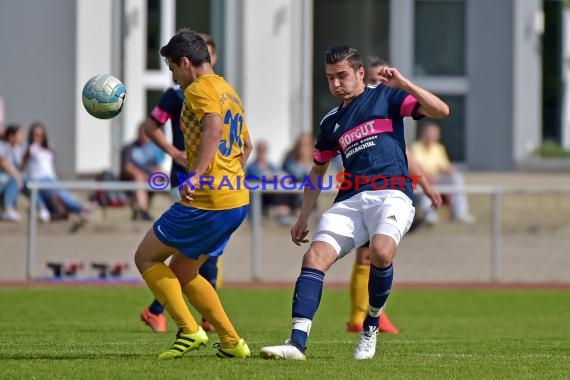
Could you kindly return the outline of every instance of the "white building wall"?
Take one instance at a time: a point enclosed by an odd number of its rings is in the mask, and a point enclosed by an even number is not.
[[[124,76],[123,80],[126,87],[126,103],[122,113],[122,138],[123,142],[129,141],[135,138],[138,125],[146,119],[145,110],[146,105],[145,92],[146,90],[144,82],[146,61],[146,1],[134,0],[125,0],[126,4],[125,9],[126,26],[125,27],[126,34],[124,48]]]
[[[294,35],[292,27],[295,18],[300,18],[300,14],[294,12],[294,0],[244,0],[242,25],[244,34],[243,51],[242,91],[241,96],[246,108],[247,123],[254,143],[261,140],[267,141],[270,147],[270,159],[275,163],[281,163],[284,153],[291,147],[294,137],[292,133],[292,116],[293,88],[299,89],[298,74],[291,66],[293,58],[301,55],[301,44],[293,44]],[[226,57],[231,61],[232,57]]]
[[[542,88],[541,72],[542,73],[540,40],[544,30],[544,20],[541,1],[537,0],[513,1],[514,12],[513,51],[513,129],[513,158],[515,163],[525,160],[541,143]]]
[[[570,8],[565,8],[563,15],[563,31],[564,35],[563,42],[563,67],[564,89],[563,115],[562,116],[562,144],[566,149],[570,148]]]
[[[77,174],[89,174],[109,168],[111,163],[111,121],[97,119],[88,114],[82,104],[82,89],[88,79],[98,74],[111,73],[112,69],[111,45],[112,5],[112,0],[100,0],[96,2],[88,1],[78,1],[76,11],[77,20],[75,70],[76,81],[75,96],[75,106],[77,111],[75,115],[76,140],[75,167]]]

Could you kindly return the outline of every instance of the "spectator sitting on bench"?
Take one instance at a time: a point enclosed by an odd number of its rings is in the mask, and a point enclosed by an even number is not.
[[[159,148],[148,138],[144,132],[144,130],[142,122],[138,129],[137,139],[123,148],[121,154],[121,179],[127,181],[132,181],[138,183],[147,183],[150,175],[157,171],[161,171],[160,165],[163,155]],[[153,220],[149,212],[149,202],[150,196],[148,191],[144,190],[134,190],[134,199],[132,203],[133,213],[132,219]]]
[[[40,122],[36,122],[32,124],[28,133],[28,146],[22,162],[22,167],[27,171],[30,180],[39,182],[54,183],[59,182],[55,169],[54,160],[54,153],[49,147],[45,126]],[[43,189],[38,192],[51,212],[51,219],[66,219],[69,213],[78,214],[82,222],[88,219],[91,209],[89,202],[81,202],[65,189]]]
[[[283,177],[287,174],[277,166],[269,161],[269,145],[264,141],[258,141],[255,145],[255,158],[246,166],[245,171],[246,177],[257,177],[260,181],[273,182],[280,182]],[[262,210],[264,214],[274,217],[277,222],[284,226],[291,226],[296,220],[292,213],[292,209],[295,205],[295,194],[287,193],[263,193],[261,197],[262,201]]]
[[[447,154],[446,148],[440,143],[440,127],[436,124],[431,122],[424,125],[420,130],[420,138],[412,145],[411,150],[422,171],[427,178],[428,182],[433,185],[445,185],[464,186],[464,179],[463,175],[455,166],[451,164]],[[472,223],[476,220],[470,213],[466,194],[450,194],[449,199],[452,218],[457,221],[464,223]],[[425,222],[429,224],[434,224],[438,222],[438,216],[435,209],[431,208],[431,201],[423,194],[420,200],[420,206],[425,216]]]
[[[8,172],[12,174],[18,186],[18,192],[21,192],[29,198],[31,193],[27,185],[29,179],[26,173],[22,172],[23,159],[26,151],[25,138],[24,130],[17,124],[8,125],[5,131],[4,140],[0,142],[0,155],[5,160],[8,167]],[[51,216],[41,196],[38,196],[36,200],[36,206],[38,210],[38,218],[43,222],[48,222]],[[16,204],[9,201],[7,204]],[[15,203],[16,198],[12,199]]]

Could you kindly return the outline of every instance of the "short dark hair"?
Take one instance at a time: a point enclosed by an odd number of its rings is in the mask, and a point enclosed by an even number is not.
[[[347,45],[343,46],[337,46],[330,49],[325,53],[325,64],[335,64],[342,61],[346,60],[349,64],[355,71],[359,69],[364,67],[361,57],[358,51],[354,48],[350,46]]]
[[[4,132],[4,140],[7,141],[11,136],[16,134],[21,128],[20,125],[16,124],[11,124],[7,126]]]
[[[213,38],[208,34],[204,33],[200,33],[200,35],[204,40],[208,46],[212,47],[215,52],[216,49],[216,44]]]
[[[366,60],[366,68],[372,68],[380,66],[390,66],[389,62],[383,59],[376,56],[368,56]]]
[[[180,64],[182,58],[185,57],[190,61],[192,65],[196,67],[200,66],[204,63],[210,63],[210,57],[205,40],[197,33],[188,29],[183,29],[173,36],[165,46],[161,47],[160,51],[160,55],[166,58],[171,62],[178,64]]]

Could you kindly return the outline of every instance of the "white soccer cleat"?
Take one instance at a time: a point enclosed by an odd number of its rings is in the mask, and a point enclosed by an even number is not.
[[[369,327],[369,331],[362,331],[359,342],[354,351],[353,354],[354,359],[359,360],[364,360],[371,359],[374,357],[376,349],[376,344],[378,332],[378,327]]]
[[[260,350],[260,354],[262,358],[269,359],[274,359],[297,360],[305,360],[306,358],[303,352],[302,352],[294,345],[288,339],[283,345],[271,346],[264,347]]]

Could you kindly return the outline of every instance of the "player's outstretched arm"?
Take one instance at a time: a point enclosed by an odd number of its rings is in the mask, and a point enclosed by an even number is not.
[[[291,230],[292,241],[297,245],[308,242],[307,235],[309,231],[308,228],[308,219],[312,210],[313,210],[321,190],[318,184],[323,182],[319,182],[318,178],[325,175],[329,165],[329,162],[324,165],[320,165],[314,164],[309,174],[310,181],[313,186],[305,186],[304,189],[303,200],[298,219],[296,223]]]
[[[155,121],[151,119],[147,119],[143,124],[143,128],[146,135],[160,148],[166,153],[170,155],[176,163],[182,166],[187,167],[187,162],[186,153],[183,151],[181,151],[172,145],[167,139],[159,125]]]
[[[251,153],[253,148],[253,144],[252,143],[249,135],[248,134],[246,138],[244,141],[244,147],[243,152],[240,158],[240,162],[243,169],[244,168]]]
[[[432,208],[437,208],[441,206],[442,202],[442,198],[440,193],[434,188],[431,185],[421,170],[419,163],[415,159],[413,153],[406,147],[406,153],[408,161],[409,175],[417,178],[417,183],[422,189],[425,195],[431,200],[432,204]]]
[[[419,86],[403,76],[396,68],[390,67],[382,67],[380,70],[382,78],[381,80],[386,86],[402,90],[415,97],[420,104],[418,112],[425,116],[436,119],[440,119],[449,116],[449,109],[448,105],[435,95]]]
[[[201,178],[212,162],[222,137],[223,131],[223,125],[220,115],[216,113],[211,113],[204,115],[201,121],[203,131],[197,157],[196,163],[194,168],[188,168],[194,174],[184,182],[182,190],[180,192],[181,198],[189,202],[193,202],[193,195]]]
[[[220,115],[216,113],[208,113],[202,118],[201,122],[203,130],[195,168],[189,168],[191,172],[197,173],[194,175],[198,177],[203,175],[211,164],[222,137],[223,131],[223,123]]]

